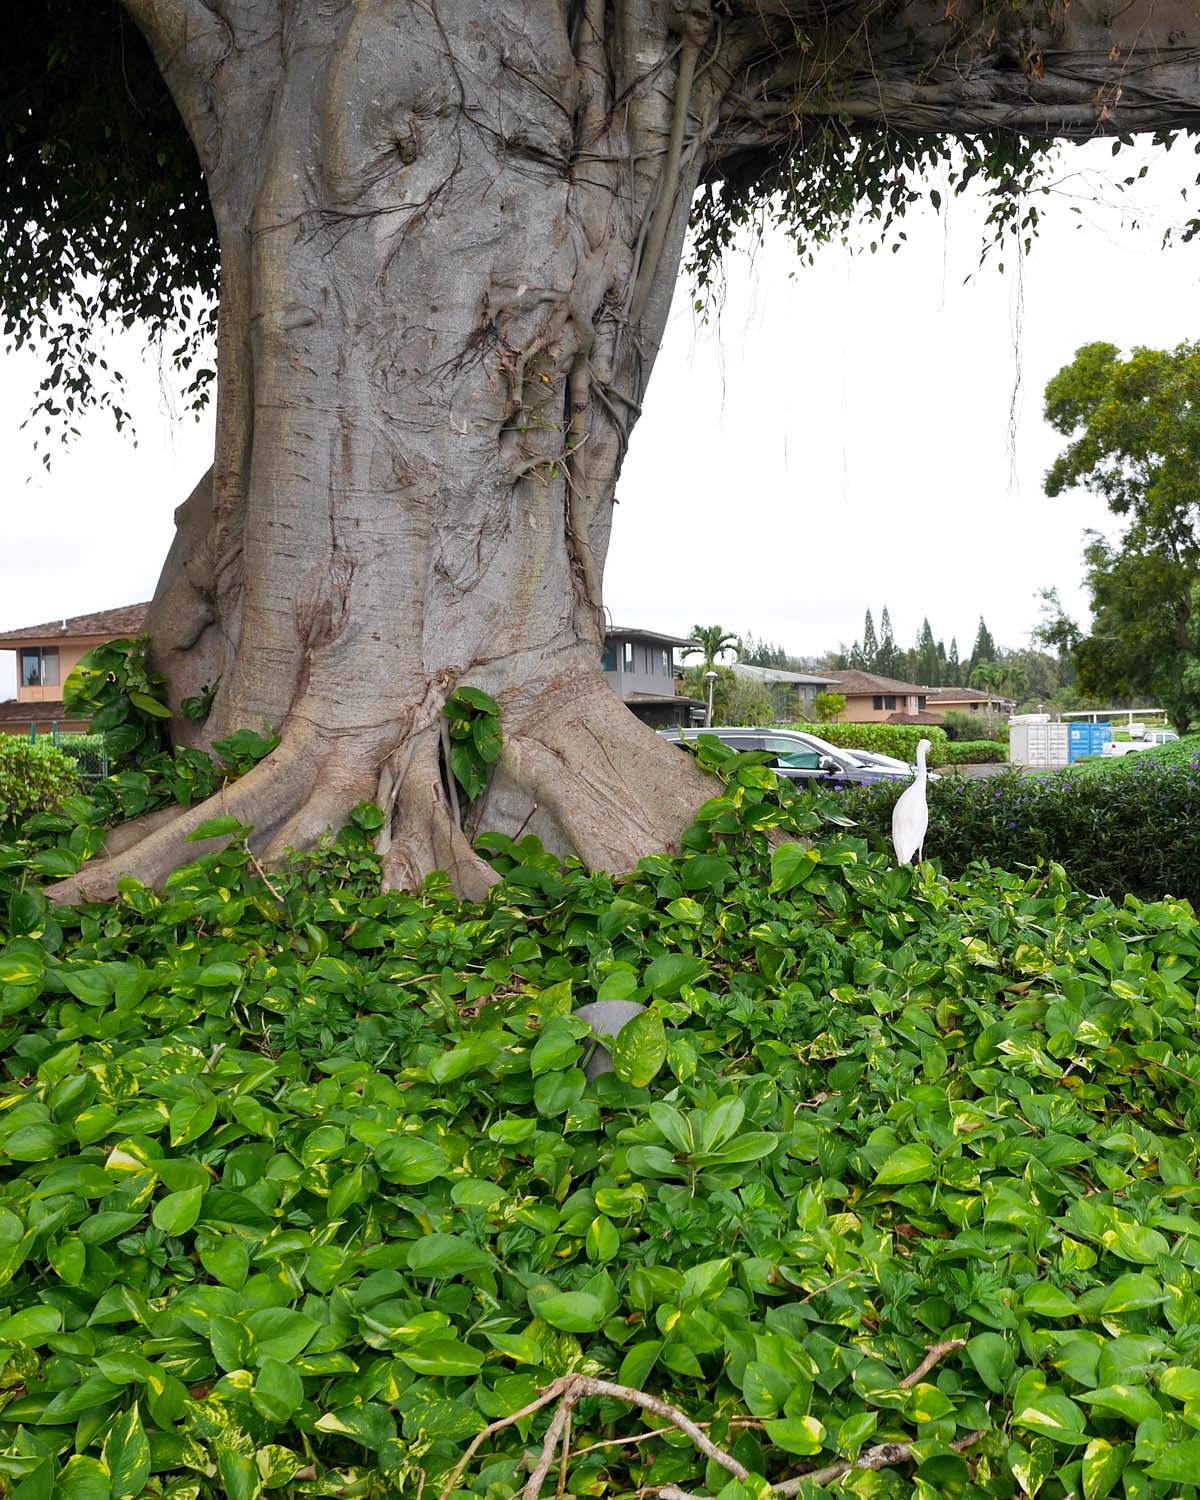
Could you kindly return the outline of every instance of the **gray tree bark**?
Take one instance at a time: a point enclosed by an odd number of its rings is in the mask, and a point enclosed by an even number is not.
[[[673,842],[709,786],[694,766],[633,718],[601,679],[602,581],[617,476],[661,338],[680,261],[690,202],[700,181],[773,161],[823,118],[927,130],[1023,129],[1070,135],[1200,120],[1200,29],[1190,0],[1133,0],[1110,26],[1089,1],[1037,0],[1020,24],[991,0],[910,4],[773,0],[124,0],[150,42],[201,157],[223,253],[214,468],[177,513],[177,530],[148,626],[174,701],[220,679],[204,741],[243,726],[280,728],[281,748],[216,801],[153,823],[59,889],[61,899],[110,896],[123,872],[158,882],[188,853],[187,833],[220,810],[252,822],[266,855],[309,843],[367,797],[389,813],[380,844],[389,881],[412,885],[433,867],[449,868],[463,893],[478,896],[491,880],[447,803],[439,733],[443,703],[464,682],[491,692],[503,708],[504,756],[472,826],[532,830],[591,864],[618,870]]]

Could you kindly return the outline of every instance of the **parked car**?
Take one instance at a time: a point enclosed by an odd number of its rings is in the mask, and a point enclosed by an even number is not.
[[[1109,741],[1103,748],[1103,755],[1107,757],[1120,756],[1145,750],[1176,741],[1180,738],[1177,733],[1171,730],[1155,728],[1145,730],[1143,737],[1137,740],[1121,741]]]
[[[873,755],[836,746],[805,731],[723,726],[710,729],[663,729],[662,736],[675,744],[695,740],[699,734],[711,734],[732,749],[739,751],[765,751],[774,757],[768,764],[782,777],[797,782],[819,781],[824,785],[864,784],[909,779],[914,773],[913,767],[885,756]]]

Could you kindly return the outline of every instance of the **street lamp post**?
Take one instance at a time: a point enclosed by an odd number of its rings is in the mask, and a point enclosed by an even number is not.
[[[711,728],[713,717],[713,699],[715,683],[717,679],[717,673],[710,669],[704,674],[708,685],[706,727]]]

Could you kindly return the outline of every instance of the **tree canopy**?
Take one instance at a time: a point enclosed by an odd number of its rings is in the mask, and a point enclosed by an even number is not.
[[[192,373],[193,399],[203,400],[212,370],[195,363],[212,342],[219,264],[216,229],[195,150],[143,35],[116,0],[31,0],[5,15],[5,45],[0,51],[0,135],[5,161],[0,176],[0,318],[9,346],[36,345],[46,356],[37,411],[56,432],[89,404],[107,405],[122,423],[121,372],[104,366],[96,335],[103,325],[142,325],[150,339],[162,339],[173,362]]]
[[[744,2],[713,7],[724,31],[706,54],[713,68],[727,46],[740,74],[730,99],[708,128],[713,145],[692,210],[691,272],[699,288],[711,287],[723,256],[739,233],[780,224],[805,256],[862,217],[881,240],[917,201],[942,202],[926,180],[930,167],[943,162],[956,193],[980,181],[995,189],[989,221],[997,232],[1035,233],[1040,211],[1034,198],[1054,137],[1089,137],[1113,112],[1122,59],[1088,55],[1059,76],[1047,40],[1065,42],[1078,23],[1061,0],[976,0],[945,8],[917,1],[898,7],[880,0],[777,0]],[[121,0],[29,0],[7,16],[5,47],[0,57],[0,129],[6,169],[0,176],[0,319],[10,348],[34,343],[47,354],[36,409],[54,433],[94,403],[125,421],[120,372],[105,365],[97,336],[105,326],[141,325],[189,377],[188,397],[200,405],[207,399],[220,268],[218,238],[197,153],[151,49]],[[1176,62],[1167,46],[1158,65],[1124,84],[1123,128],[1196,127],[1200,110],[1166,82]],[[672,26],[682,38],[692,11],[710,17],[706,0],[671,0]],[[564,6],[573,29],[585,7],[580,0]]]

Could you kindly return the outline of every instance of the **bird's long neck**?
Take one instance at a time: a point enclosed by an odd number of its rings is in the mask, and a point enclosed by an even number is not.
[[[917,748],[917,780],[923,780],[926,778],[926,753],[923,743]]]

